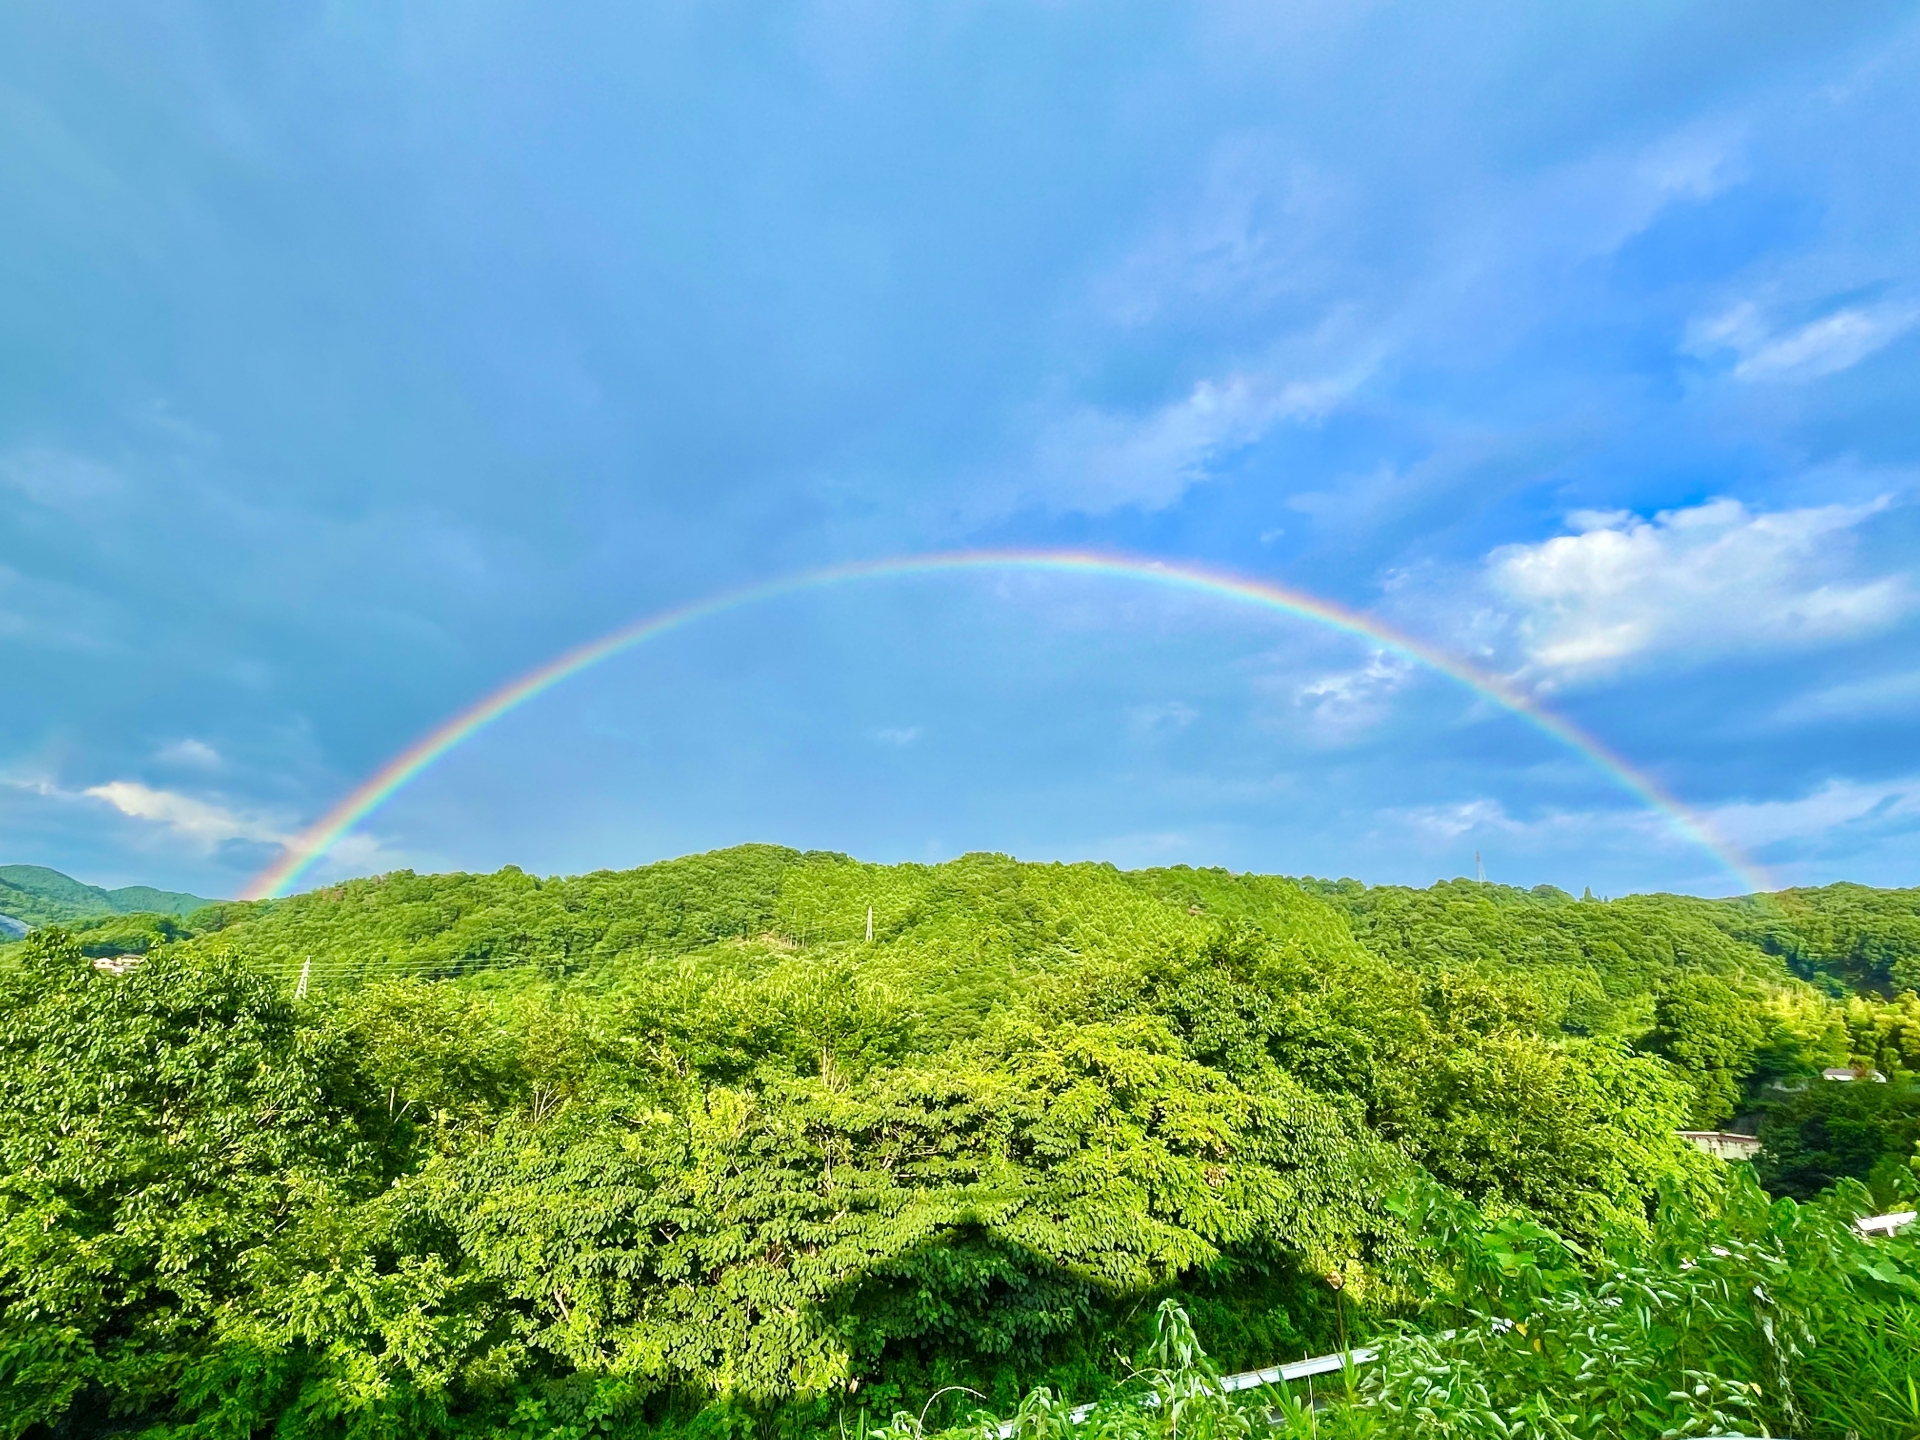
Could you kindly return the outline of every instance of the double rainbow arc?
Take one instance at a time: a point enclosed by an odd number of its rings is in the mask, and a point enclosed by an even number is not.
[[[1373,617],[1298,590],[1220,571],[1118,555],[1066,550],[972,550],[899,557],[810,570],[729,591],[663,610],[562,654],[504,685],[418,739],[358,785],[317,822],[288,843],[282,855],[250,882],[250,898],[272,898],[286,893],[340,840],[429,766],[491,723],[569,678],[623,651],[722,613],[806,591],[853,582],[974,571],[1015,571],[1118,578],[1231,600],[1326,626],[1438,671],[1582,756],[1707,853],[1738,882],[1756,892],[1775,888],[1761,867],[1713,831],[1709,822],[1595,738],[1502,679],[1404,634]]]

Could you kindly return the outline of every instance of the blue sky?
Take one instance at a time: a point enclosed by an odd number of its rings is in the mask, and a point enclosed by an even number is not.
[[[508,678],[651,609],[795,568],[959,546],[1078,546],[1181,559],[1277,580],[1374,613],[1517,683],[1627,755],[1786,880],[1920,884],[1920,10],[1911,5],[876,4],[115,6],[27,1],[0,14],[0,665],[0,860],[226,896],[389,754]],[[1448,682],[1336,634],[1108,579],[949,576],[851,586],[732,614],[617,659],[509,716],[395,798],[320,873],[501,866],[570,873],[754,839],[918,860],[977,850],[1426,882],[1473,869],[1513,883],[1722,893],[1734,882],[1599,772]]]

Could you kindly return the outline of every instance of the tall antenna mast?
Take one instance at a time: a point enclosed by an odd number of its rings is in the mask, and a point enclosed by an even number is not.
[[[874,934],[873,917],[873,908],[871,904],[867,907],[866,926],[866,933],[865,937],[867,942],[872,942]]]
[[[294,998],[297,1002],[304,1000],[307,994],[311,964],[311,955],[304,959],[298,979]]]
[[[1476,876],[1478,882],[1485,883],[1487,879],[1481,851],[1475,850]]]

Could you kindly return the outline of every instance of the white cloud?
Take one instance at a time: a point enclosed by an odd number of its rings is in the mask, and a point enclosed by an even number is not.
[[[1141,416],[1092,407],[1081,408],[1047,426],[1036,448],[1035,487],[1049,508],[1102,514],[1131,504],[1156,510],[1173,504],[1229,455],[1256,442],[1283,420],[1316,420],[1332,410],[1358,383],[1358,376],[1288,381],[1257,373],[1241,373],[1220,380],[1202,379],[1184,397]]]
[[[1570,267],[1590,258],[1610,255],[1647,230],[1675,205],[1708,199],[1739,183],[1747,173],[1745,126],[1725,118],[1708,118],[1671,132],[1644,145],[1607,146],[1549,168],[1488,196],[1484,207],[1467,207],[1463,228],[1470,247],[1457,257],[1478,281],[1533,287],[1565,274]]]
[[[1525,820],[1508,813],[1498,800],[1481,797],[1453,803],[1390,809],[1378,813],[1384,829],[1396,837],[1410,836],[1431,851],[1464,855],[1467,844],[1508,853],[1537,853],[1544,847],[1572,846],[1586,852],[1625,845],[1674,852],[1695,851],[1697,843],[1657,812],[1645,809],[1551,810]],[[1920,774],[1883,781],[1832,779],[1810,792],[1793,798],[1729,803],[1700,810],[1706,830],[1751,855],[1784,844],[1804,852],[1920,832]]]
[[[1746,138],[1741,128],[1720,120],[1709,120],[1679,129],[1650,144],[1635,156],[1631,168],[1638,189],[1645,197],[1641,204],[1652,206],[1655,213],[1673,200],[1706,200],[1747,179]],[[1652,221],[1653,214],[1641,214],[1635,233]]]
[[[1747,171],[1745,127],[1734,121],[1708,118],[1645,145],[1610,146],[1510,179],[1464,172],[1455,187],[1396,204],[1376,214],[1391,225],[1410,226],[1408,203],[1427,205],[1423,225],[1409,227],[1428,236],[1401,253],[1407,263],[1402,274],[1359,265],[1342,272],[1339,294],[1346,305],[1369,320],[1371,353],[1407,365],[1439,365],[1446,371],[1507,363],[1527,339],[1583,301],[1589,268],[1645,233],[1673,208],[1698,202],[1736,185]],[[1352,245],[1357,237],[1342,236],[1332,242]]]
[[[216,749],[202,741],[188,737],[161,747],[154,757],[163,764],[188,768],[210,770],[220,768],[224,761]]]
[[[1326,232],[1343,208],[1342,186],[1277,136],[1240,133],[1221,142],[1116,264],[1093,279],[1090,297],[1097,311],[1121,327],[1134,328],[1172,317],[1190,318],[1197,309],[1260,306],[1282,295],[1323,291],[1330,284],[1329,259],[1339,254]]]
[[[418,863],[416,856],[390,848],[377,837],[360,832],[351,832],[332,844],[310,873],[311,877],[328,881],[387,872],[407,864]]]
[[[923,726],[885,727],[870,732],[872,738],[881,743],[898,748],[903,748],[915,742],[923,732]]]
[[[1387,713],[1391,696],[1407,682],[1414,672],[1413,664],[1386,652],[1377,650],[1358,668],[1324,675],[1296,687],[1293,698],[1295,706],[1306,712],[1323,739],[1339,741],[1375,724]]]
[[[1782,328],[1771,325],[1755,304],[1747,300],[1716,316],[1696,322],[1688,331],[1684,349],[1700,357],[1729,352],[1736,357],[1731,373],[1737,378],[1750,381],[1809,379],[1848,369],[1920,322],[1920,306],[1899,302],[1841,308],[1797,327]]]
[[[136,781],[120,780],[86,788],[83,794],[106,802],[127,816],[159,824],[203,850],[211,850],[228,841],[241,840],[280,844],[289,838],[282,828],[259,818],[175,792],[153,788]]]
[[[1501,547],[1488,558],[1488,580],[1511,614],[1528,669],[1554,677],[1603,670],[1652,651],[1682,651],[1701,656],[1740,647],[1794,645],[1864,633],[1897,619],[1912,606],[1912,585],[1904,573],[1857,579],[1842,576],[1850,532],[1886,504],[1828,506],[1757,514],[1736,500],[1722,499],[1645,518],[1628,513],[1578,513],[1569,518],[1576,531],[1538,544]]]
[[[1678,831],[1667,817],[1650,810],[1633,808],[1588,810],[1549,809],[1524,820],[1509,813],[1497,798],[1479,797],[1452,803],[1388,809],[1379,813],[1394,836],[1411,835],[1433,850],[1450,850],[1467,836],[1482,844],[1496,840],[1511,842],[1501,847],[1509,853],[1570,846],[1585,850],[1630,844],[1641,849],[1691,850],[1698,842]]]
[[[1470,195],[1450,194],[1447,214],[1400,271],[1356,258],[1371,238],[1353,226],[1409,223],[1397,206],[1391,218],[1284,135],[1249,132],[1222,141],[1112,265],[1093,278],[1088,299],[1097,323],[1123,330],[1218,323],[1241,335],[1257,320],[1268,349],[1234,369],[1216,362],[1189,392],[1141,412],[1087,405],[1055,407],[1040,427],[1030,466],[1012,485],[972,482],[967,505],[1001,511],[1024,504],[1097,515],[1130,506],[1166,509],[1284,422],[1313,422],[1346,404],[1392,357],[1441,356],[1449,368],[1496,355],[1549,314],[1570,271],[1617,250],[1672,206],[1715,195],[1743,178],[1745,141],[1738,124],[1709,118],[1644,145],[1610,148],[1509,186],[1478,179]],[[1345,513],[1344,493],[1328,500]]]
[[[1410,830],[1433,844],[1447,845],[1470,833],[1491,830],[1512,834],[1528,828],[1509,817],[1498,801],[1484,798],[1449,805],[1427,806],[1386,812],[1396,828]]]
[[[126,487],[120,475],[109,467],[70,452],[44,447],[27,447],[0,456],[0,484],[4,484],[37,505],[78,518],[96,518],[103,504],[118,497]]]
[[[1176,733],[1187,728],[1201,715],[1198,709],[1181,701],[1174,700],[1161,703],[1132,706],[1126,712],[1131,727],[1137,735],[1150,736]]]
[[[1920,820],[1920,775],[1887,782],[1865,783],[1842,779],[1831,780],[1813,792],[1797,799],[1741,803],[1719,806],[1707,816],[1714,830],[1745,848],[1754,849],[1783,841],[1819,839],[1845,827],[1894,822],[1904,827]]]
[[[1775,718],[1788,723],[1836,719],[1854,720],[1920,710],[1920,669],[1869,676],[1790,697],[1774,711]]]

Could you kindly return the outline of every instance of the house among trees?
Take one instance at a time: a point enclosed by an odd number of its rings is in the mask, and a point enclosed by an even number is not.
[[[1887,1076],[1879,1070],[1864,1065],[1847,1067],[1826,1067],[1820,1074],[1820,1079],[1824,1082],[1846,1083],[1858,1080],[1887,1084]],[[1805,1078],[1770,1082],[1768,1089],[1787,1094],[1797,1094],[1806,1090],[1810,1082]]]
[[[1758,1153],[1761,1143],[1757,1135],[1720,1131],[1683,1131],[1676,1132],[1702,1151],[1718,1159],[1732,1162],[1752,1160]]]

